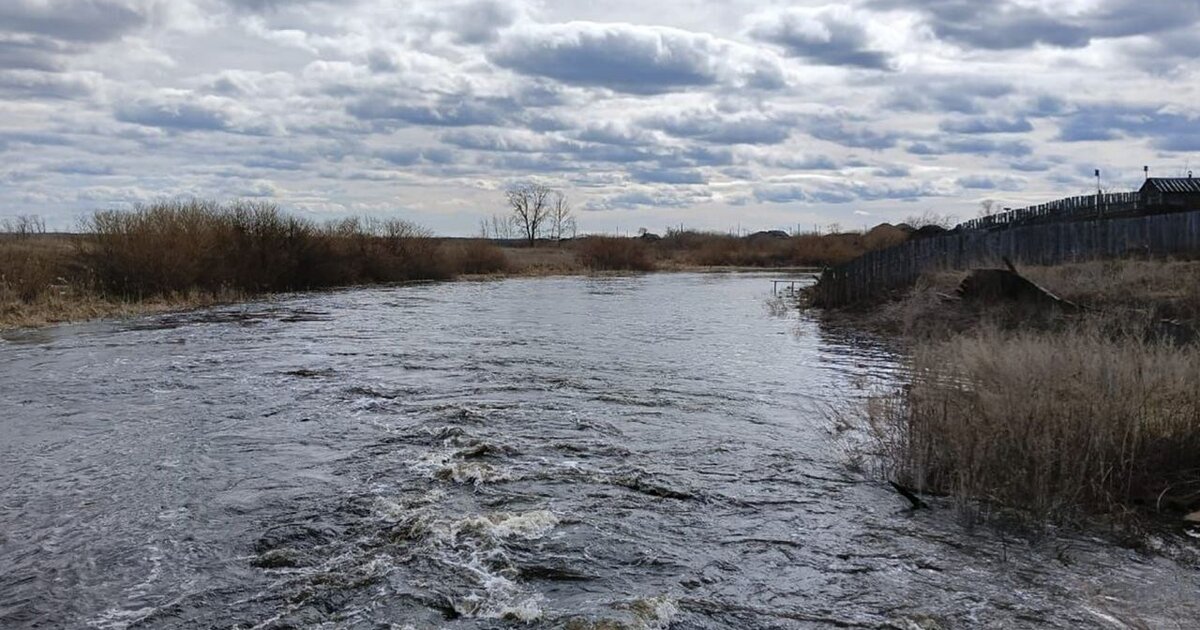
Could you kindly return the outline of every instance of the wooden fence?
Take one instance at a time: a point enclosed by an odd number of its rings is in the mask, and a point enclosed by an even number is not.
[[[1066,198],[1046,203],[1004,212],[967,221],[959,225],[959,229],[973,230],[978,229],[987,229],[1056,221],[1109,217],[1141,211],[1144,207],[1140,192],[1124,192],[1089,195]]]
[[[911,286],[923,272],[938,269],[965,269],[973,266],[998,264],[1003,257],[1019,265],[1049,265],[1093,259],[1115,258],[1135,254],[1159,256],[1179,255],[1200,256],[1200,210],[1180,213],[1016,226],[1001,230],[958,230],[935,237],[912,240],[890,248],[868,253],[846,264],[825,270],[815,288],[815,303],[821,306],[838,307],[882,297],[898,289]]]

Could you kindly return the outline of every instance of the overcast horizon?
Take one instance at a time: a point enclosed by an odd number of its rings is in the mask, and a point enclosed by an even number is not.
[[[36,212],[54,229],[68,228],[82,212],[177,196],[259,199],[317,219],[357,214],[403,217],[446,235],[474,235],[481,217],[503,213],[503,187],[533,179],[567,192],[583,232],[689,227],[750,230],[838,225],[853,229],[931,212],[971,219],[985,199],[1012,206],[1095,191],[1097,167],[1105,190],[1134,189],[1148,164],[1152,175],[1177,176],[1200,167],[1200,0],[995,0],[863,0],[856,2],[538,2],[518,0],[291,2],[283,0],[6,0],[0,8],[0,216]]]

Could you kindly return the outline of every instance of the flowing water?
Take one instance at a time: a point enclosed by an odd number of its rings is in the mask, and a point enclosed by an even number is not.
[[[379,288],[297,296],[194,313],[12,333],[0,347],[0,628],[494,628],[1123,627],[1190,627],[1200,616],[1197,571],[1161,554],[1141,554],[1092,538],[1072,536],[1035,544],[1006,538],[991,528],[964,529],[948,510],[911,512],[885,485],[851,471],[827,412],[862,397],[864,384],[886,384],[898,377],[896,358],[879,345],[826,331],[794,311],[782,317],[765,309],[769,276],[681,274],[607,278],[551,278]]]

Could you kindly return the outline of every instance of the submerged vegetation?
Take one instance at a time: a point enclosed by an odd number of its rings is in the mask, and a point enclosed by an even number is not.
[[[1003,304],[970,305],[952,296],[963,272],[927,275],[904,300],[883,305],[868,315],[868,322],[902,332],[911,345],[911,379],[904,387],[872,398],[867,408],[867,434],[885,476],[921,491],[950,494],[968,515],[985,515],[995,509],[1014,508],[1034,522],[1066,522],[1101,513],[1127,522],[1140,516],[1185,514],[1200,510],[1200,353],[1195,333],[1200,322],[1200,262],[1129,260],[1022,269],[1022,273],[1059,296],[1085,307],[1079,312],[1031,312],[1026,308]]]

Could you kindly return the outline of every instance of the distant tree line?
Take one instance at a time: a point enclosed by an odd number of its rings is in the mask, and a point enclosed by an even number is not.
[[[36,215],[17,215],[16,217],[0,219],[0,232],[11,234],[20,237],[29,237],[38,234],[44,234],[46,230],[45,222],[42,218]]]

